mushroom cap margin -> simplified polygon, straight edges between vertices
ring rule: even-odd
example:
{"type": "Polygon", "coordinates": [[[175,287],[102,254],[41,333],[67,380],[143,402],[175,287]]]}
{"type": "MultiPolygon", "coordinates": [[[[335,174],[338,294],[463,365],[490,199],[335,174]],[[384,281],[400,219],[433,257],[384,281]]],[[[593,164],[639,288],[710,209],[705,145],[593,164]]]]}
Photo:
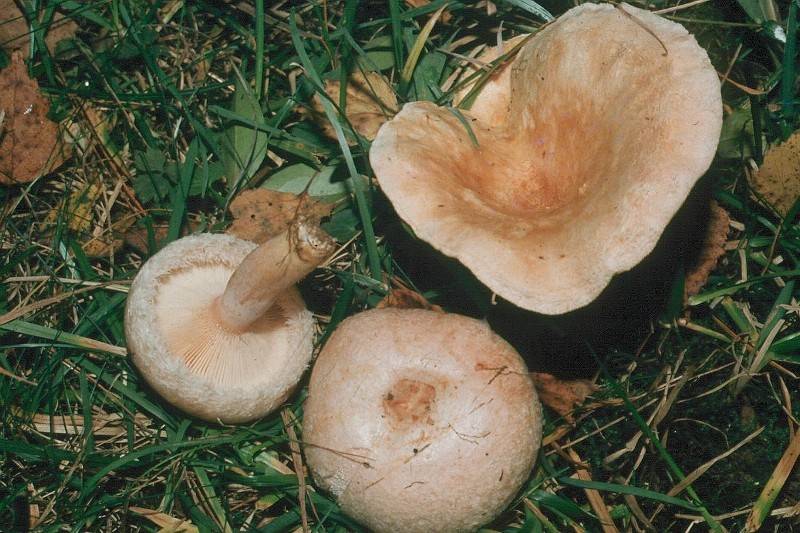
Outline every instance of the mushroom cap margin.
{"type": "Polygon", "coordinates": [[[295,287],[285,293],[276,301],[282,310],[282,317],[265,317],[270,323],[259,332],[249,333],[246,338],[215,329],[216,322],[194,306],[199,301],[201,306],[208,303],[221,293],[233,271],[255,247],[253,243],[223,234],[199,234],[178,239],[166,246],[145,263],[135,278],[129,290],[125,316],[126,337],[133,362],[150,386],[171,403],[189,414],[206,420],[230,423],[245,422],[263,416],[278,407],[291,393],[307,367],[313,352],[313,318],[295,287]],[[207,375],[200,375],[188,366],[185,359],[172,351],[170,345],[187,339],[199,346],[217,343],[225,356],[225,342],[232,340],[236,345],[249,344],[253,350],[245,359],[239,359],[241,354],[227,354],[237,368],[219,367],[219,373],[243,374],[243,383],[222,383],[207,375]],[[186,303],[169,302],[169,310],[156,312],[159,301],[159,287],[175,276],[182,276],[195,267],[207,268],[211,265],[220,265],[210,275],[202,278],[191,292],[192,300],[186,303]],[[178,340],[167,336],[179,326],[167,323],[174,318],[183,322],[191,321],[193,314],[199,314],[198,323],[181,333],[178,340]],[[276,342],[286,349],[277,355],[270,345],[276,342]],[[217,337],[209,341],[204,335],[210,331],[217,337]]]}
{"type": "Polygon", "coordinates": [[[475,530],[501,513],[530,474],[541,442],[541,408],[526,368],[518,353],[483,322],[463,316],[416,309],[375,309],[350,317],[339,325],[314,364],[304,414],[303,437],[307,462],[318,485],[333,494],[344,511],[377,532],[392,531],[414,532],[475,530]]]}

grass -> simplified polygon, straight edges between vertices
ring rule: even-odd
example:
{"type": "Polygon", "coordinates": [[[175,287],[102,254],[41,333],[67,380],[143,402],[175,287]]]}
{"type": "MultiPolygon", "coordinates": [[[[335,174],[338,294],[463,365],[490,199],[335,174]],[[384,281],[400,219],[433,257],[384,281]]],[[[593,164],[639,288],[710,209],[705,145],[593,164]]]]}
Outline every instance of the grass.
{"type": "MultiPolygon", "coordinates": [[[[303,384],[280,412],[246,426],[219,426],[184,417],[149,390],[126,357],[123,318],[126,289],[151,249],[188,231],[222,231],[229,221],[226,209],[237,190],[260,186],[279,171],[301,189],[322,169],[341,181],[323,192],[340,203],[326,227],[346,247],[330,264],[302,285],[306,298],[321,320],[320,343],[343,318],[380,302],[394,276],[447,310],[486,317],[501,334],[517,323],[535,335],[513,340],[532,367],[579,378],[599,374],[597,391],[576,413],[573,425],[548,410],[544,444],[535,471],[510,508],[488,527],[496,531],[600,531],[609,519],[621,530],[743,529],[746,525],[784,531],[796,527],[800,481],[791,459],[797,455],[798,373],[800,346],[796,284],[800,246],[799,204],[783,218],[749,188],[749,176],[765,151],[797,129],[796,3],[779,5],[781,20],[770,20],[769,1],[705,2],[664,14],[693,31],[727,81],[722,85],[727,117],[718,156],[703,183],[734,220],[727,251],[703,291],[682,306],[675,262],[657,277],[622,277],[649,305],[552,318],[522,312],[507,304],[492,305],[490,293],[460,266],[414,240],[376,187],[367,161],[368,145],[339,111],[348,107],[346,92],[321,101],[337,140],[326,139],[306,111],[325,80],[343,80],[356,68],[379,70],[391,80],[400,102],[427,99],[449,106],[453,93],[440,87],[475,45],[495,42],[500,20],[505,36],[538,29],[550,13],[557,16],[572,4],[558,0],[497,2],[491,15],[485,3],[434,1],[414,8],[398,0],[255,3],[113,0],[23,2],[27,30],[36,37],[22,48],[31,72],[51,102],[51,118],[73,137],[73,154],[66,164],[28,185],[0,188],[0,531],[167,531],[295,531],[305,523],[314,531],[361,531],[328,496],[298,482],[294,431],[302,441],[303,384]],[[41,39],[68,19],[78,23],[77,33],[51,48],[41,39]],[[790,45],[773,37],[781,24],[790,45]]],[[[659,10],[677,6],[671,0],[654,2],[659,10]]]]}

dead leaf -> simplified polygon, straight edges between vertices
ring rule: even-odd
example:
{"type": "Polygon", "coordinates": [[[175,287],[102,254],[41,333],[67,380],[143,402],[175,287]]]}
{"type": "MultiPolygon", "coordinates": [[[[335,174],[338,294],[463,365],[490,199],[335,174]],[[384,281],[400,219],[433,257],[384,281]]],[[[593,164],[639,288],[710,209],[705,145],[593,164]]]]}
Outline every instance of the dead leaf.
{"type": "Polygon", "coordinates": [[[94,209],[103,192],[103,188],[99,182],[86,184],[76,189],[65,198],[64,203],[51,209],[44,221],[44,227],[52,229],[56,225],[60,216],[64,218],[67,228],[73,232],[80,235],[92,234],[81,245],[84,252],[89,258],[103,257],[113,254],[123,243],[123,235],[135,221],[134,216],[127,216],[113,223],[110,228],[97,225],[94,209]]]}
{"type": "Polygon", "coordinates": [[[89,258],[106,257],[112,255],[125,244],[125,236],[136,220],[133,215],[129,215],[113,223],[110,229],[96,226],[92,232],[92,236],[81,245],[84,252],[89,258]]]}
{"type": "MultiPolygon", "coordinates": [[[[124,236],[124,243],[145,254],[150,255],[154,252],[149,249],[149,233],[147,227],[135,227],[126,232],[124,236]]],[[[158,248],[159,243],[167,237],[168,231],[168,225],[155,225],[153,228],[153,240],[158,248]]]]}
{"type": "Polygon", "coordinates": [[[758,171],[754,173],[752,186],[781,214],[785,216],[800,194],[800,132],[795,132],[787,141],[769,150],[765,156],[763,162],[758,171]]]}
{"type": "Polygon", "coordinates": [[[26,183],[49,171],[63,161],[58,135],[58,127],[46,117],[49,107],[48,101],[40,94],[37,82],[28,76],[27,69],[21,53],[13,52],[11,60],[11,64],[0,72],[0,112],[4,113],[2,140],[0,140],[0,184],[8,184],[26,183]]]}
{"type": "Polygon", "coordinates": [[[87,184],[71,192],[64,201],[64,203],[51,209],[46,217],[44,222],[47,227],[56,224],[59,218],[63,216],[69,229],[75,232],[84,232],[88,231],[92,223],[92,212],[102,192],[102,188],[100,184],[95,182],[87,184]]]}
{"type": "Polygon", "coordinates": [[[226,232],[239,238],[258,243],[262,243],[272,237],[283,233],[289,226],[292,221],[298,218],[311,218],[320,219],[330,214],[334,204],[320,202],[311,200],[308,196],[298,195],[265,189],[252,189],[241,192],[231,203],[229,209],[235,220],[226,232]]]}
{"type": "Polygon", "coordinates": [[[719,259],[725,252],[725,246],[730,225],[730,218],[726,210],[721,207],[717,202],[712,200],[709,214],[709,218],[701,250],[693,265],[689,266],[685,275],[684,292],[684,303],[690,297],[698,294],[707,281],[709,276],[716,266],[719,259]]]}
{"type": "MultiPolygon", "coordinates": [[[[114,119],[114,115],[94,107],[87,103],[83,103],[81,113],[75,114],[72,119],[65,128],[65,141],[72,145],[78,152],[82,153],[86,151],[95,138],[108,148],[108,143],[112,132],[116,124],[114,119]]],[[[113,151],[109,149],[109,154],[113,151]]]]}
{"type": "MultiPolygon", "coordinates": [[[[133,224],[129,224],[124,230],[124,243],[129,246],[146,255],[152,255],[158,249],[159,249],[167,237],[169,230],[168,224],[154,224],[152,229],[153,233],[153,239],[157,248],[154,250],[150,250],[148,245],[149,239],[147,227],[139,226],[131,228],[133,224]]],[[[201,225],[199,221],[195,219],[189,219],[184,226],[181,232],[181,236],[196,232],[201,225]]]]}
{"type": "MultiPolygon", "coordinates": [[[[410,7],[414,8],[418,8],[430,4],[430,0],[405,0],[406,4],[410,7]]],[[[448,22],[452,18],[452,14],[447,9],[442,13],[441,18],[442,22],[448,22]]]]}
{"type": "MultiPolygon", "coordinates": [[[[29,45],[31,28],[15,0],[0,0],[0,14],[2,14],[2,21],[0,21],[0,46],[9,52],[29,45]]],[[[52,56],[58,42],[73,37],[79,26],[71,19],[60,13],[56,12],[45,36],[45,43],[52,56]]],[[[40,24],[35,22],[34,27],[40,24]]]]}
{"type": "Polygon", "coordinates": [[[573,410],[582,404],[588,396],[597,390],[597,386],[591,381],[586,379],[570,380],[562,380],[549,373],[532,372],[531,377],[536,387],[541,402],[548,406],[570,423],[574,423],[573,410]]]}
{"type": "Polygon", "coordinates": [[[158,511],[140,507],[130,506],[129,510],[146,518],[161,528],[160,533],[199,533],[198,528],[192,524],[191,520],[179,519],[158,511]]]}
{"type": "Polygon", "coordinates": [[[443,313],[444,311],[440,306],[430,303],[424,296],[417,292],[403,286],[395,286],[390,291],[378,304],[377,308],[417,309],[425,309],[443,313]]]}
{"type": "MultiPolygon", "coordinates": [[[[394,92],[388,81],[380,73],[355,71],[350,75],[346,93],[345,115],[358,133],[369,140],[374,139],[381,125],[391,119],[397,111],[398,103],[394,92]]],[[[312,103],[312,117],[321,127],[325,135],[336,140],[336,133],[326,117],[320,96],[315,94],[312,103]]],[[[325,80],[325,89],[326,93],[334,103],[339,104],[340,81],[325,80]]]]}

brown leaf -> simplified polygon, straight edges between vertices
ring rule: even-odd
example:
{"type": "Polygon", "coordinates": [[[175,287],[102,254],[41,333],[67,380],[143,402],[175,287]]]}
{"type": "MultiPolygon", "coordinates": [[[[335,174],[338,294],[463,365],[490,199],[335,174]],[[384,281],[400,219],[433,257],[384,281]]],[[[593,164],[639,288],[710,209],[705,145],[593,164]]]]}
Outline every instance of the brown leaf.
{"type": "MultiPolygon", "coordinates": [[[[149,255],[153,253],[149,248],[148,229],[144,227],[135,227],[126,232],[124,238],[125,244],[132,247],[142,253],[149,255]]],[[[158,225],[153,227],[153,238],[157,249],[160,242],[166,238],[168,233],[168,225],[158,225]]]]}
{"type": "Polygon", "coordinates": [[[719,259],[725,252],[724,246],[726,242],[730,224],[730,218],[726,210],[720,206],[717,202],[712,200],[709,214],[709,218],[701,250],[694,263],[687,268],[684,286],[684,302],[690,297],[698,294],[707,281],[709,276],[716,266],[719,259]]]}
{"type": "MultiPolygon", "coordinates": [[[[381,125],[390,119],[397,112],[398,102],[390,84],[380,73],[355,71],[350,75],[346,92],[346,100],[345,115],[358,133],[368,139],[373,139],[381,125]]],[[[325,114],[320,96],[315,94],[312,103],[312,117],[318,122],[326,136],[336,140],[336,135],[325,114]]],[[[340,81],[325,80],[325,92],[335,104],[339,103],[340,81]]]]}
{"type": "Polygon", "coordinates": [[[444,312],[440,306],[430,303],[424,296],[417,292],[403,286],[396,286],[390,290],[386,297],[378,303],[377,308],[419,309],[423,309],[432,310],[438,312],[444,312]]]}
{"type": "Polygon", "coordinates": [[[145,508],[130,506],[129,510],[146,518],[162,529],[160,531],[164,533],[196,533],[200,530],[189,520],[175,518],[159,511],[145,508]]]}
{"type": "MultiPolygon", "coordinates": [[[[17,50],[28,45],[30,41],[31,28],[28,22],[18,7],[15,0],[0,0],[0,14],[3,18],[0,22],[0,46],[8,51],[17,50]]],[[[52,55],[56,45],[59,41],[73,37],[79,27],[71,18],[67,18],[63,14],[56,12],[45,36],[45,44],[52,55]]],[[[38,27],[41,23],[35,22],[33,27],[38,27]]]]}
{"type": "MultiPolygon", "coordinates": [[[[422,7],[429,4],[431,0],[405,0],[405,2],[409,7],[416,8],[422,7]]],[[[442,22],[448,22],[452,18],[452,14],[447,10],[442,13],[441,18],[442,22]]]]}
{"type": "MultiPolygon", "coordinates": [[[[148,255],[152,254],[161,247],[168,234],[169,228],[169,224],[155,224],[152,229],[153,233],[153,239],[156,246],[156,250],[150,250],[148,245],[149,241],[148,228],[139,226],[129,229],[131,223],[125,228],[124,239],[124,243],[142,253],[148,255]]],[[[200,223],[194,219],[189,219],[181,231],[181,236],[195,232],[200,227],[200,223]]]]}
{"type": "Polygon", "coordinates": [[[0,111],[4,113],[0,146],[0,184],[13,184],[30,182],[43,173],[48,172],[63,160],[59,143],[57,126],[46,117],[49,107],[48,101],[40,94],[37,82],[29,77],[21,52],[12,53],[11,64],[0,72],[0,111]]]}
{"type": "Polygon", "coordinates": [[[754,173],[752,186],[772,204],[779,213],[785,216],[800,194],[800,132],[795,132],[786,142],[774,147],[768,151],[758,171],[754,173]]]}
{"type": "Polygon", "coordinates": [[[235,220],[226,232],[237,237],[258,243],[262,243],[272,237],[283,233],[289,226],[292,221],[298,218],[314,218],[319,219],[330,214],[334,204],[312,201],[309,197],[265,189],[252,189],[241,192],[231,203],[229,209],[235,220]]]}
{"type": "Polygon", "coordinates": [[[96,182],[94,183],[89,183],[72,191],[60,204],[49,211],[45,219],[45,226],[55,225],[59,218],[63,216],[69,229],[78,233],[88,231],[92,224],[93,210],[96,203],[102,193],[102,188],[100,184],[96,182]]]}
{"type": "Polygon", "coordinates": [[[588,396],[597,390],[597,386],[590,380],[582,379],[566,381],[560,379],[549,373],[532,372],[531,376],[537,390],[540,400],[570,423],[574,422],[572,411],[583,403],[588,396]]]}
{"type": "Polygon", "coordinates": [[[106,257],[115,254],[117,250],[121,248],[125,242],[125,238],[136,219],[134,215],[128,215],[114,222],[110,229],[99,226],[95,227],[90,238],[82,244],[82,249],[89,258],[106,257]]]}

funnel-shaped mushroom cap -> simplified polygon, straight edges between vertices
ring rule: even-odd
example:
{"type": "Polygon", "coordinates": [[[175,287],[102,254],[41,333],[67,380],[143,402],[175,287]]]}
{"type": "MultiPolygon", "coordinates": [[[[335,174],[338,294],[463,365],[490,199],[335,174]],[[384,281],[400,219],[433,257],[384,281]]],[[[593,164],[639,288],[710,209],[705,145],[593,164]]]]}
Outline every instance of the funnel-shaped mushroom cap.
{"type": "Polygon", "coordinates": [[[234,271],[256,245],[227,235],[202,234],[180,239],[168,245],[147,261],[135,278],[128,295],[125,324],[128,343],[134,362],[150,385],[170,402],[191,414],[211,421],[240,422],[257,418],[271,411],[284,401],[298,382],[312,355],[313,320],[295,287],[285,291],[264,316],[245,329],[237,331],[223,325],[219,316],[217,303],[234,271]]]}
{"type": "Polygon", "coordinates": [[[524,363],[514,349],[479,321],[462,316],[415,309],[379,309],[361,313],[344,321],[331,337],[314,365],[305,407],[303,436],[307,461],[318,484],[335,496],[343,510],[376,532],[436,532],[473,530],[500,514],[530,474],[541,440],[541,414],[538,400],[524,363]]]}
{"type": "MultiPolygon", "coordinates": [[[[370,160],[380,184],[400,215],[421,237],[446,254],[456,257],[493,291],[519,306],[543,313],[563,313],[593,301],[616,273],[632,268],[653,249],[663,230],[713,158],[721,129],[722,112],[719,79],[707,56],[682,26],[634,7],[586,4],[573,9],[529,39],[511,64],[510,100],[497,99],[509,112],[493,126],[464,111],[471,133],[454,111],[424,102],[407,104],[395,118],[382,127],[370,150],[370,160]]],[[[482,102],[480,116],[498,116],[482,102]]]]}

